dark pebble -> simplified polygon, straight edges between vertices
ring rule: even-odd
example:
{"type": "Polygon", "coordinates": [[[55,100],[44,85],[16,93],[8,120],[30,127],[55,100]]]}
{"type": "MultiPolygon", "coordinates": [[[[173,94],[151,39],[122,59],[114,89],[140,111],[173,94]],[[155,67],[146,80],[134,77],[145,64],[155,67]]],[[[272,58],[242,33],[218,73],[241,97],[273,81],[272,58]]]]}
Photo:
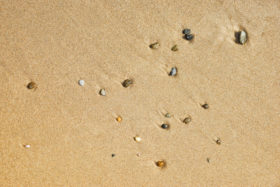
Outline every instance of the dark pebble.
{"type": "Polygon", "coordinates": [[[169,129],[169,125],[167,124],[162,124],[161,127],[163,129],[169,129]]]}
{"type": "Polygon", "coordinates": [[[185,29],[181,32],[186,35],[191,33],[191,29],[185,29]]]}
{"type": "Polygon", "coordinates": [[[205,109],[209,109],[209,105],[206,103],[201,106],[205,109]]]}
{"type": "Polygon", "coordinates": [[[123,81],[122,85],[124,85],[122,86],[126,88],[129,87],[132,83],[133,85],[133,80],[129,79],[125,79],[127,80],[123,81]]]}
{"type": "Polygon", "coordinates": [[[191,41],[194,37],[194,35],[192,34],[186,34],[185,37],[186,40],[191,41]]]}
{"type": "Polygon", "coordinates": [[[33,89],[37,87],[35,82],[30,82],[29,84],[28,82],[27,88],[29,89],[33,89]]]}
{"type": "Polygon", "coordinates": [[[113,154],[110,156],[114,157],[117,155],[113,154]]]}

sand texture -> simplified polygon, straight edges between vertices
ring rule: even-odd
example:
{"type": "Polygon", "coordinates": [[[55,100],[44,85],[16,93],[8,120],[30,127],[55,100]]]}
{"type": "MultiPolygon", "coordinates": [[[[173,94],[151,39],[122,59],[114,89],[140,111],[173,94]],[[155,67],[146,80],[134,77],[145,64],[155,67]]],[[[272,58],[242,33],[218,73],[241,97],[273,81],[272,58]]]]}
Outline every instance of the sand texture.
{"type": "Polygon", "coordinates": [[[153,187],[217,186],[280,186],[280,11],[280,0],[224,0],[209,1],[189,0],[48,0],[0,0],[0,186],[34,187],[55,186],[76,187],[80,186],[153,187]],[[244,45],[236,43],[236,34],[239,30],[246,32],[248,39],[244,45]],[[188,27],[195,38],[187,40],[181,32],[188,27]],[[172,67],[177,71],[170,74],[172,67]],[[154,43],[159,44],[151,48],[154,43]]]}

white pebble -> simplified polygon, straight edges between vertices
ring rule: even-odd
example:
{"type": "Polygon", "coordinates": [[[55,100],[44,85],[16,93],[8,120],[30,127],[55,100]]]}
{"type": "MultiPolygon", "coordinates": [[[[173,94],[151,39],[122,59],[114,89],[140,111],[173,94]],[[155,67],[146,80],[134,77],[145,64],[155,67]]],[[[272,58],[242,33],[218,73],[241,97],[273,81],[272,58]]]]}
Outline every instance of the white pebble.
{"type": "Polygon", "coordinates": [[[85,82],[84,80],[79,80],[78,83],[80,86],[84,86],[85,82]]]}
{"type": "Polygon", "coordinates": [[[99,93],[100,95],[105,96],[106,94],[106,93],[105,89],[101,89],[99,93]]]}
{"type": "Polygon", "coordinates": [[[241,31],[240,34],[239,42],[242,44],[245,44],[247,40],[247,33],[245,31],[241,31]]]}
{"type": "Polygon", "coordinates": [[[28,148],[32,147],[28,144],[23,146],[26,148],[28,148]]]}
{"type": "Polygon", "coordinates": [[[142,140],[141,137],[137,136],[135,136],[134,139],[136,142],[140,142],[142,140]]]}

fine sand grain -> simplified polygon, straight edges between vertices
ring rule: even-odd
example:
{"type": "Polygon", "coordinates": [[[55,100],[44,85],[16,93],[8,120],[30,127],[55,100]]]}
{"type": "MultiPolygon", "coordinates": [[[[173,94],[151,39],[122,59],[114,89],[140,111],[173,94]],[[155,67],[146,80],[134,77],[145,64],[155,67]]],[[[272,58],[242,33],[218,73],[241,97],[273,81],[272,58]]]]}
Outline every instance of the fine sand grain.
{"type": "Polygon", "coordinates": [[[205,1],[193,0],[102,0],[98,1],[84,0],[24,0],[0,0],[0,128],[0,186],[41,186],[106,186],[133,187],[142,186],[161,187],[206,186],[280,186],[280,53],[280,0],[205,1]]]}

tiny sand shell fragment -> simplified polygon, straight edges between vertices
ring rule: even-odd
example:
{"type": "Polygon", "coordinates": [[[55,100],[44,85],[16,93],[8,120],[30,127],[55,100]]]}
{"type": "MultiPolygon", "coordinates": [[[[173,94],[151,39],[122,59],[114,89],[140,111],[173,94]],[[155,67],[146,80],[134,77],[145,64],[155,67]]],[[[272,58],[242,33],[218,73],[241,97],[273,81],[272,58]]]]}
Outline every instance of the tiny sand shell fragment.
{"type": "Polygon", "coordinates": [[[122,120],[122,119],[119,115],[116,119],[117,122],[121,122],[122,120]]]}
{"type": "Polygon", "coordinates": [[[105,89],[101,89],[99,93],[101,96],[106,96],[106,92],[105,89]]]}
{"type": "Polygon", "coordinates": [[[79,80],[78,83],[80,86],[84,86],[85,85],[85,81],[83,80],[79,80]]]}
{"type": "Polygon", "coordinates": [[[166,166],[166,162],[163,160],[159,160],[161,161],[156,161],[155,163],[157,167],[162,168],[166,166]]]}
{"type": "Polygon", "coordinates": [[[133,80],[129,79],[127,79],[123,81],[123,84],[122,82],[123,87],[127,88],[128,87],[132,84],[133,84],[133,80]]]}
{"type": "Polygon", "coordinates": [[[175,45],[170,49],[173,51],[178,51],[178,49],[177,45],[175,45]]]}
{"type": "Polygon", "coordinates": [[[192,121],[190,120],[192,120],[190,116],[186,117],[183,121],[183,123],[188,124],[192,121]]]}
{"type": "Polygon", "coordinates": [[[247,33],[246,32],[242,30],[239,35],[239,43],[243,45],[244,44],[246,43],[247,39],[247,33]]]}
{"type": "Polygon", "coordinates": [[[158,49],[160,45],[157,41],[156,43],[150,44],[150,46],[148,46],[152,49],[158,49]]]}
{"type": "Polygon", "coordinates": [[[141,137],[137,136],[135,136],[134,139],[136,142],[140,142],[142,140],[141,137]]]}
{"type": "Polygon", "coordinates": [[[170,76],[176,76],[177,74],[177,68],[176,67],[172,67],[170,72],[169,75],[170,76]]]}

